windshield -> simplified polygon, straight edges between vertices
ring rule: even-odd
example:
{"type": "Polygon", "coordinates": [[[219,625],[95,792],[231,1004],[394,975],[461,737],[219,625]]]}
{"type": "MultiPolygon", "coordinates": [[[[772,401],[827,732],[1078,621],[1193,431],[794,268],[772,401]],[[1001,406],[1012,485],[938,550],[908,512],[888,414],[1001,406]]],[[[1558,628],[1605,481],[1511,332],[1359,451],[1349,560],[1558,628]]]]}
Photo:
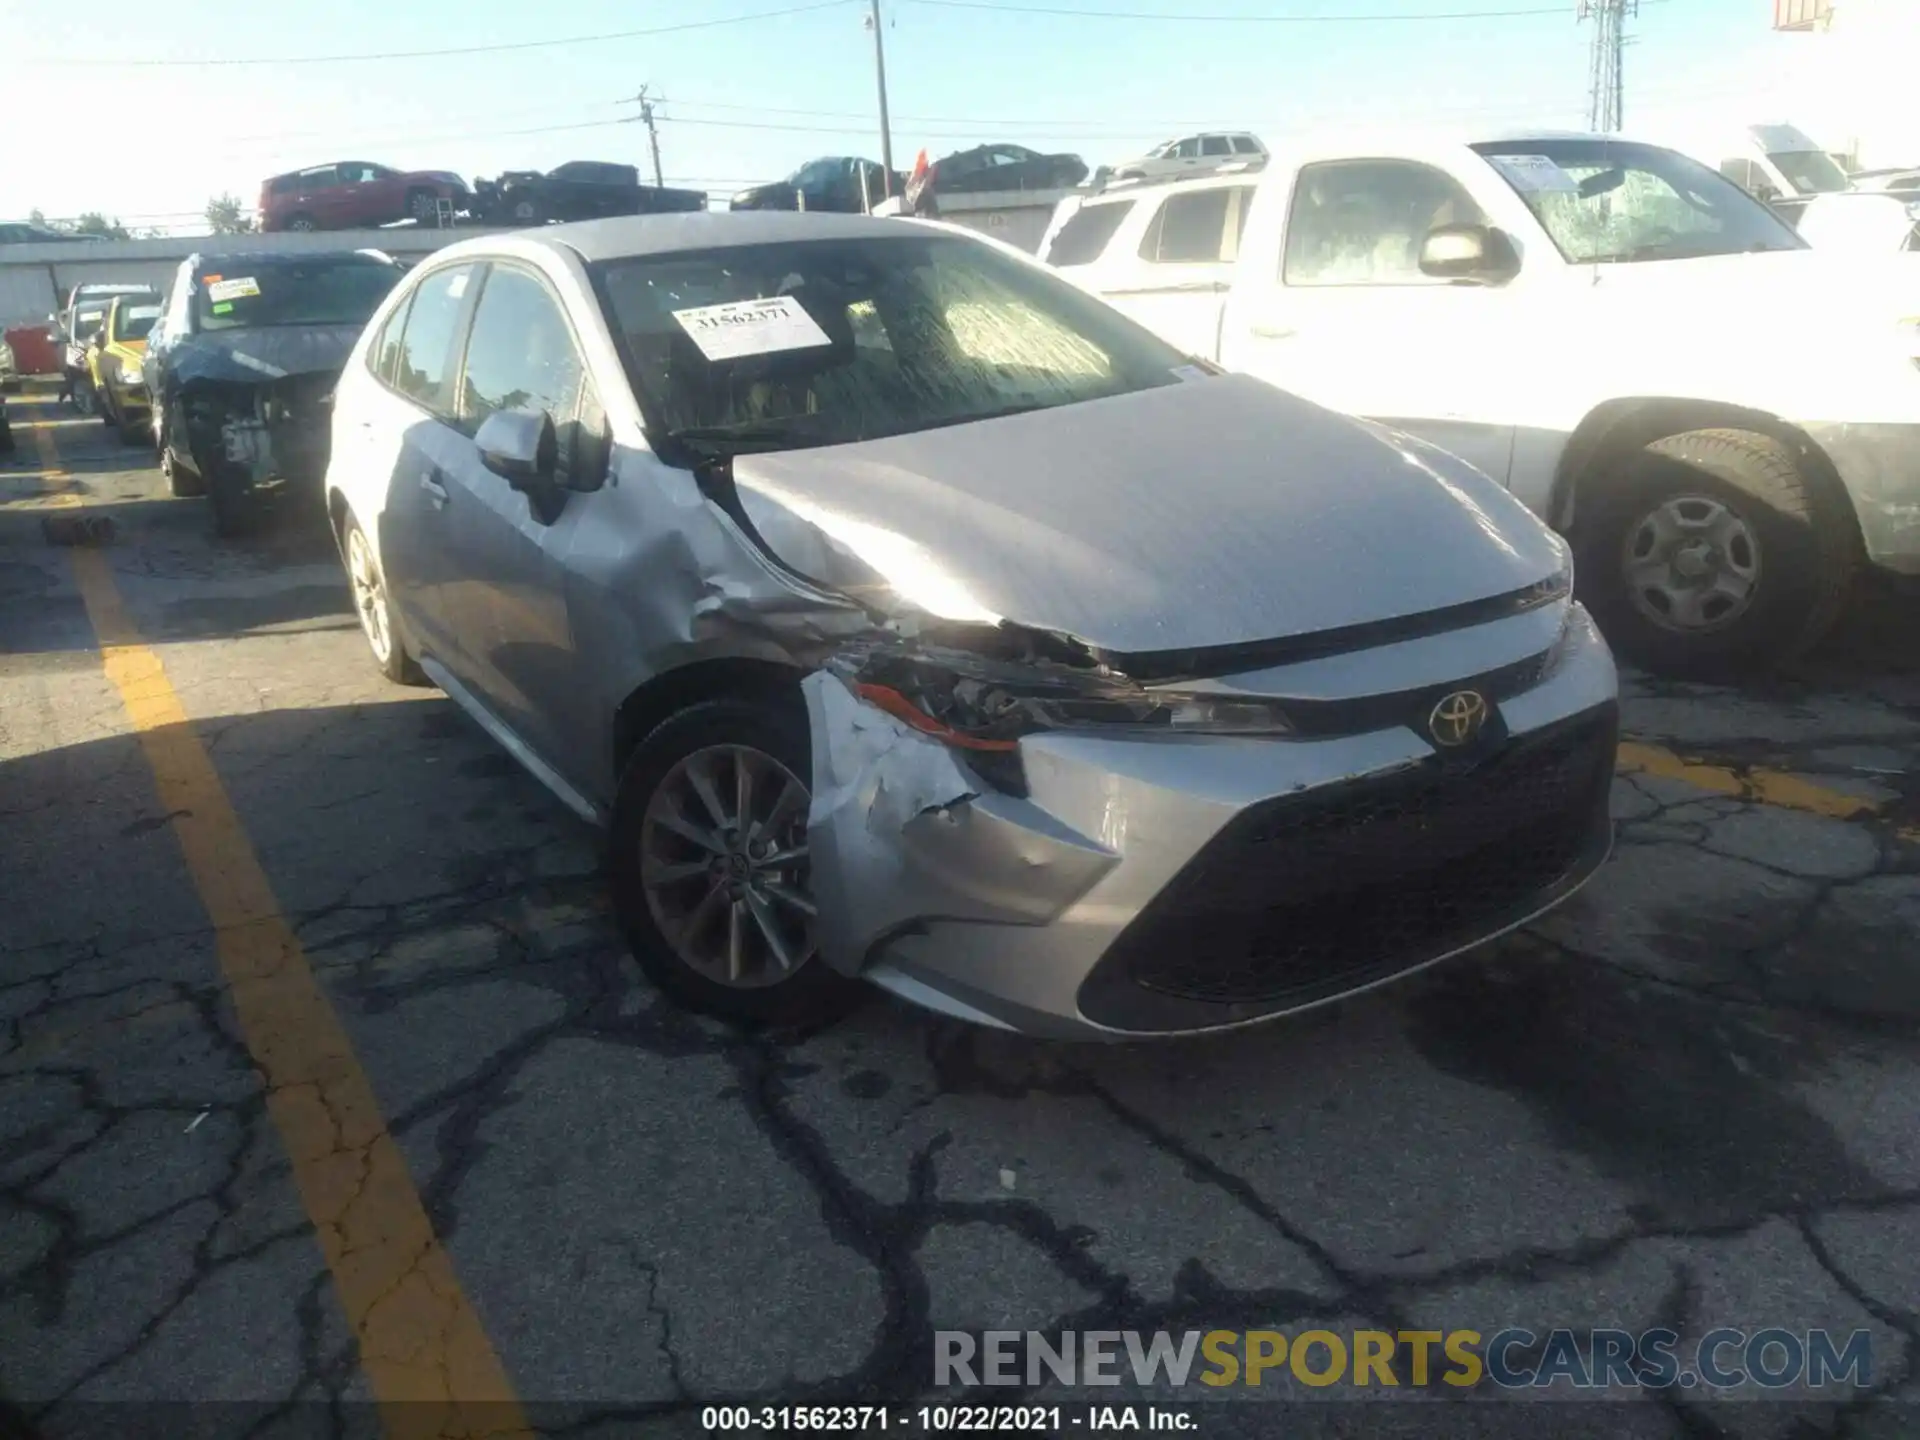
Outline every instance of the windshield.
{"type": "Polygon", "coordinates": [[[76,339],[87,339],[98,333],[105,321],[106,311],[104,306],[81,309],[74,312],[71,328],[71,335],[76,339]]]}
{"type": "Polygon", "coordinates": [[[769,245],[613,261],[598,268],[602,297],[651,429],[706,455],[838,444],[1087,401],[1173,383],[1187,357],[1102,304],[1052,276],[962,236],[911,236],[769,245]]]}
{"type": "Polygon", "coordinates": [[[122,308],[117,327],[119,338],[123,340],[140,340],[148,337],[162,312],[162,307],[155,305],[122,308]]]}
{"type": "Polygon", "coordinates": [[[1846,174],[1832,157],[1820,150],[1770,152],[1768,157],[1798,193],[1811,194],[1842,193],[1852,188],[1846,174]]]}
{"type": "Polygon", "coordinates": [[[1474,147],[1525,201],[1564,257],[1571,263],[1614,263],[1694,258],[1752,252],[1806,249],[1807,245],[1782,219],[1731,181],[1701,163],[1660,147],[1633,143],[1580,139],[1509,142],[1474,147]]]}
{"type": "Polygon", "coordinates": [[[345,325],[363,324],[401,277],[400,268],[356,259],[262,265],[242,261],[201,275],[194,296],[195,326],[203,331],[285,326],[345,325]]]}

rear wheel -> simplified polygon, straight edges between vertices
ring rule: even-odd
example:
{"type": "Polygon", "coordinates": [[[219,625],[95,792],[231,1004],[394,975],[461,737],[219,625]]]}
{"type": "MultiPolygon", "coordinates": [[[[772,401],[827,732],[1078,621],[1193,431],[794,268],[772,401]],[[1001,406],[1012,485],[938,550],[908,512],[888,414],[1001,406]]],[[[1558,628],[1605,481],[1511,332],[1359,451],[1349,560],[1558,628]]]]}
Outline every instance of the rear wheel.
{"type": "Polygon", "coordinates": [[[415,190],[409,193],[407,201],[408,214],[420,225],[424,226],[436,222],[438,214],[437,197],[429,190],[415,190]]]}
{"type": "Polygon", "coordinates": [[[610,867],[614,904],[637,962],[661,991],[688,1008],[738,1022],[786,1025],[816,1024],[842,1015],[864,995],[863,986],[831,969],[815,951],[806,826],[810,805],[810,746],[804,714],[796,706],[728,699],[695,704],[659,726],[638,748],[621,779],[610,831],[610,867]]]}
{"type": "Polygon", "coordinates": [[[313,217],[305,212],[298,212],[289,218],[285,227],[288,231],[301,232],[310,232],[318,229],[317,224],[313,217]]]}
{"type": "Polygon", "coordinates": [[[1610,642],[1627,660],[1659,673],[1711,679],[1763,670],[1803,654],[1830,630],[1845,601],[1858,564],[1859,546],[1855,521],[1846,494],[1808,474],[1796,452],[1781,439],[1754,432],[1714,428],[1659,439],[1581,489],[1578,534],[1580,588],[1610,642]]]}
{"type": "Polygon", "coordinates": [[[355,610],[378,669],[389,680],[402,685],[425,686],[431,683],[407,651],[394,625],[386,583],[373,548],[357,521],[349,515],[344,524],[342,543],[355,610]]]}
{"type": "Polygon", "coordinates": [[[515,202],[512,209],[513,218],[518,223],[524,225],[532,225],[542,222],[543,214],[540,204],[529,198],[524,198],[515,202]]]}

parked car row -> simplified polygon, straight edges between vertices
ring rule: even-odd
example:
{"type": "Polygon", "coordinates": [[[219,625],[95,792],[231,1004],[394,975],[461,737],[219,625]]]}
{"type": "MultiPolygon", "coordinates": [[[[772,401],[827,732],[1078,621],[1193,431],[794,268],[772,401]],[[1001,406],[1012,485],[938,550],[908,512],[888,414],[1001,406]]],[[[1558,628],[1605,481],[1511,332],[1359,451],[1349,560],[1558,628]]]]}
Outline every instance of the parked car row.
{"type": "Polygon", "coordinates": [[[1432,965],[1564,902],[1607,857],[1618,698],[1611,646],[1658,672],[1690,676],[1767,668],[1817,640],[1864,566],[1920,577],[1920,275],[1823,254],[1711,165],[1620,137],[1509,134],[1301,144],[1248,168],[1078,192],[1060,204],[1037,258],[950,226],[830,214],[670,214],[476,236],[400,269],[382,256],[194,257],[177,274],[141,367],[174,492],[207,492],[222,529],[278,496],[311,499],[334,531],[372,662],[394,682],[438,685],[561,801],[606,830],[614,906],[638,963],[667,996],[736,1021],[816,1022],[874,985],[949,1015],[1038,1035],[1107,1038],[1221,1030],[1304,1009],[1432,965]]]}

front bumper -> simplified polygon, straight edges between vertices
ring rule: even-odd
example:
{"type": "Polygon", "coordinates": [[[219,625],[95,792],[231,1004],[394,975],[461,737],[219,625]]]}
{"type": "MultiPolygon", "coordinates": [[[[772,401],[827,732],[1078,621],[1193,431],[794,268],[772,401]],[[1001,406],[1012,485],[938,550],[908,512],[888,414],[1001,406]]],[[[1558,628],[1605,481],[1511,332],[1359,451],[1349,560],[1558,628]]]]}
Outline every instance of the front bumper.
{"type": "Polygon", "coordinates": [[[151,409],[151,397],[147,386],[144,383],[130,386],[112,385],[114,406],[124,414],[135,415],[151,409]]]}
{"type": "Polygon", "coordinates": [[[1497,702],[1504,739],[1471,762],[1447,762],[1406,723],[1328,739],[1128,738],[1059,733],[1030,737],[1021,747],[1031,795],[1016,799],[988,788],[941,746],[856,700],[838,680],[820,673],[805,681],[814,738],[815,799],[809,830],[821,954],[828,963],[932,1009],[977,1022],[1046,1037],[1119,1039],[1229,1029],[1310,1008],[1408,974],[1512,929],[1566,899],[1603,863],[1612,842],[1608,803],[1617,735],[1617,682],[1611,655],[1583,611],[1575,610],[1565,658],[1548,679],[1497,702]]]}
{"type": "Polygon", "coordinates": [[[1874,565],[1899,574],[1920,576],[1920,424],[1858,424],[1810,423],[1803,428],[1832,462],[1855,505],[1867,557],[1874,565]]]}

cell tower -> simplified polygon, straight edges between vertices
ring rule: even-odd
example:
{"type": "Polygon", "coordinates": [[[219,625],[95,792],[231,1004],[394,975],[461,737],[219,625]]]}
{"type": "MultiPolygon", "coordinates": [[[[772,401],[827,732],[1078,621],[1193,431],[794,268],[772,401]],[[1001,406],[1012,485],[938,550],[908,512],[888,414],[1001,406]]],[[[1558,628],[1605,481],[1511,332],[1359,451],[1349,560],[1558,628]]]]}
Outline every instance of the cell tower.
{"type": "Polygon", "coordinates": [[[1589,123],[1592,130],[1604,133],[1617,132],[1622,126],[1624,115],[1624,76],[1625,20],[1630,16],[1637,16],[1639,0],[1578,0],[1577,15],[1580,20],[1593,19],[1596,24],[1592,53],[1589,123]]]}

